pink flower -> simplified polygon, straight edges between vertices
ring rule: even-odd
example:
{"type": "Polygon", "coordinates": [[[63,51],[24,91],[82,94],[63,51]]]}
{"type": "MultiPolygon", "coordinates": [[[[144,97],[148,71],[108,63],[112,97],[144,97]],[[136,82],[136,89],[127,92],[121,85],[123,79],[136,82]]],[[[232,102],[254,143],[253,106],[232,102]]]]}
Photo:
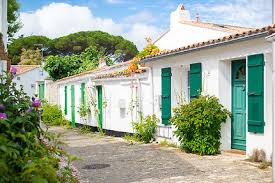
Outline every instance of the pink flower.
{"type": "Polygon", "coordinates": [[[16,67],[11,67],[10,72],[14,75],[15,75],[17,71],[16,67]]]}
{"type": "Polygon", "coordinates": [[[2,110],[2,111],[6,109],[4,108],[6,108],[4,104],[0,104],[0,110],[2,110]]]}
{"type": "Polygon", "coordinates": [[[4,113],[0,113],[0,119],[7,119],[7,115],[4,113]]]}
{"type": "Polygon", "coordinates": [[[38,108],[41,106],[41,101],[40,100],[36,100],[32,102],[32,106],[38,108]]]}

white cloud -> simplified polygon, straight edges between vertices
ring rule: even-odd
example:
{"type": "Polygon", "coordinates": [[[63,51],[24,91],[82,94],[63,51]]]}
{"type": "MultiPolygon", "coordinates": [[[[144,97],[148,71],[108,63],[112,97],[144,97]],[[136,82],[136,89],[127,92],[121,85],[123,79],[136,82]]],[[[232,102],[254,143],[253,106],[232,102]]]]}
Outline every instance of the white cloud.
{"type": "Polygon", "coordinates": [[[156,20],[154,16],[153,16],[151,12],[147,11],[144,10],[144,11],[139,12],[133,15],[131,15],[125,18],[124,20],[125,22],[144,23],[150,23],[155,21],[156,20]]]}
{"type": "MultiPolygon", "coordinates": [[[[23,12],[19,15],[24,25],[18,34],[19,35],[23,34],[26,35],[43,35],[47,36],[51,38],[55,38],[61,36],[80,31],[96,30],[100,30],[108,32],[115,35],[121,35],[127,38],[132,41],[137,45],[138,49],[142,49],[146,43],[144,39],[146,37],[156,37],[159,31],[155,26],[150,26],[145,23],[138,22],[151,15],[144,13],[139,17],[139,21],[133,22],[126,22],[118,23],[110,19],[106,18],[102,18],[94,16],[91,11],[88,7],[76,6],[64,3],[52,3],[39,9],[33,12],[23,12]]],[[[134,16],[130,17],[130,19],[135,17],[134,16]]]]}
{"type": "Polygon", "coordinates": [[[107,0],[108,3],[113,4],[120,4],[124,2],[123,0],[107,0]]]}
{"type": "Polygon", "coordinates": [[[259,27],[264,26],[271,23],[271,19],[272,9],[271,11],[272,4],[272,0],[231,0],[233,1],[228,1],[221,3],[215,3],[215,0],[211,3],[203,4],[196,4],[192,6],[192,10],[196,13],[200,13],[205,21],[221,23],[227,24],[231,24],[250,27],[259,27]]]}

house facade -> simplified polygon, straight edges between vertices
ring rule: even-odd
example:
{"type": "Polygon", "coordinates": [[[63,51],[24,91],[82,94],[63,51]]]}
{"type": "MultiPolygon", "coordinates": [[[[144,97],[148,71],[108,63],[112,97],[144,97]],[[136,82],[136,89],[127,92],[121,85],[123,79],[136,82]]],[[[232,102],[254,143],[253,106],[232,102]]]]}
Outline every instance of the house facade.
{"type": "Polygon", "coordinates": [[[37,95],[40,99],[44,99],[45,97],[45,79],[49,77],[48,73],[43,69],[41,65],[12,65],[12,67],[16,68],[17,72],[16,71],[16,75],[13,79],[13,81],[18,89],[22,87],[24,92],[30,97],[37,95]]]}
{"type": "Polygon", "coordinates": [[[57,103],[62,107],[67,119],[71,120],[73,124],[80,123],[113,131],[133,133],[132,122],[139,120],[140,114],[147,115],[156,114],[160,121],[157,132],[157,137],[168,139],[174,142],[178,142],[177,138],[173,135],[174,127],[169,121],[173,114],[172,110],[184,102],[188,102],[202,94],[216,96],[219,100],[232,114],[232,118],[228,119],[222,125],[221,150],[234,149],[246,151],[247,156],[251,155],[254,149],[261,149],[265,151],[269,160],[272,152],[272,87],[271,79],[272,75],[272,44],[265,39],[275,28],[274,24],[260,29],[245,28],[227,25],[222,25],[200,22],[198,16],[196,21],[190,20],[190,13],[181,5],[171,15],[171,28],[154,42],[162,51],[155,55],[145,57],[140,60],[142,72],[127,75],[123,74],[129,63],[125,63],[110,67],[103,67],[96,70],[83,73],[57,81],[59,95],[57,103]],[[78,112],[81,105],[87,105],[91,110],[91,114],[83,119],[78,112]]]}
{"type": "Polygon", "coordinates": [[[7,56],[6,50],[7,48],[7,32],[8,28],[7,23],[7,0],[2,0],[0,3],[0,75],[4,72],[8,70],[9,70],[10,62],[7,56]]]}

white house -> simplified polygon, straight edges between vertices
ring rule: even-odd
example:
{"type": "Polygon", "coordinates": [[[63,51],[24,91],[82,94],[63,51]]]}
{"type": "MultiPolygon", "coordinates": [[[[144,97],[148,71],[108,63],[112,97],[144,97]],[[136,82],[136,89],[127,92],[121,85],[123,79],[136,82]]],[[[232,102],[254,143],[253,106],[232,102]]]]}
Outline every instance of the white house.
{"type": "Polygon", "coordinates": [[[8,28],[7,23],[7,0],[1,0],[0,3],[0,75],[1,75],[3,71],[7,71],[9,69],[10,63],[6,53],[7,43],[7,32],[8,28]]]}
{"type": "Polygon", "coordinates": [[[272,44],[265,39],[275,28],[275,24],[259,29],[254,29],[225,25],[219,25],[190,20],[189,13],[181,4],[176,11],[171,14],[171,26],[168,32],[161,36],[155,43],[162,51],[158,54],[142,58],[141,63],[145,65],[140,72],[129,75],[125,74],[128,62],[110,67],[104,66],[96,70],[83,73],[57,81],[59,92],[59,102],[68,119],[75,123],[80,123],[102,128],[110,131],[127,132],[133,132],[131,122],[139,119],[139,113],[148,114],[156,114],[160,120],[157,136],[177,142],[173,134],[174,127],[168,122],[172,115],[172,109],[180,104],[182,99],[188,102],[192,98],[198,97],[201,93],[216,96],[225,107],[232,112],[233,117],[225,122],[222,127],[221,150],[233,149],[244,150],[248,156],[256,148],[265,150],[268,159],[272,152],[272,127],[272,94],[271,90],[272,86],[271,80],[272,68],[272,44]],[[84,120],[80,118],[78,111],[81,104],[90,105],[92,113],[84,120]]]}
{"type": "Polygon", "coordinates": [[[44,99],[45,93],[45,79],[49,77],[48,73],[42,69],[41,65],[12,65],[12,67],[15,67],[17,71],[13,81],[16,85],[18,88],[23,87],[24,92],[30,97],[34,96],[37,94],[40,99],[44,99]]]}

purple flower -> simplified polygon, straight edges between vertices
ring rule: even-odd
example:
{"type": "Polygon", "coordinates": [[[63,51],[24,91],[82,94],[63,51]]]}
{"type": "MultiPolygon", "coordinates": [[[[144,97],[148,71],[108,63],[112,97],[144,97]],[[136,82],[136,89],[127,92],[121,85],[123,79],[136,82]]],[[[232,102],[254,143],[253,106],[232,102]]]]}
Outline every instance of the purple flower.
{"type": "Polygon", "coordinates": [[[6,119],[7,117],[8,116],[4,113],[0,113],[0,119],[6,119]]]}
{"type": "Polygon", "coordinates": [[[32,102],[32,106],[38,108],[41,106],[41,101],[40,100],[36,100],[32,102]]]}
{"type": "Polygon", "coordinates": [[[33,101],[35,101],[35,97],[33,95],[32,100],[33,101]]]}
{"type": "Polygon", "coordinates": [[[33,110],[31,106],[27,111],[29,113],[31,113],[33,110]]]}
{"type": "Polygon", "coordinates": [[[4,104],[0,104],[0,110],[2,110],[2,111],[6,109],[4,108],[6,108],[4,104]]]}
{"type": "Polygon", "coordinates": [[[14,75],[15,75],[17,71],[16,67],[11,67],[10,72],[14,75]]]}

